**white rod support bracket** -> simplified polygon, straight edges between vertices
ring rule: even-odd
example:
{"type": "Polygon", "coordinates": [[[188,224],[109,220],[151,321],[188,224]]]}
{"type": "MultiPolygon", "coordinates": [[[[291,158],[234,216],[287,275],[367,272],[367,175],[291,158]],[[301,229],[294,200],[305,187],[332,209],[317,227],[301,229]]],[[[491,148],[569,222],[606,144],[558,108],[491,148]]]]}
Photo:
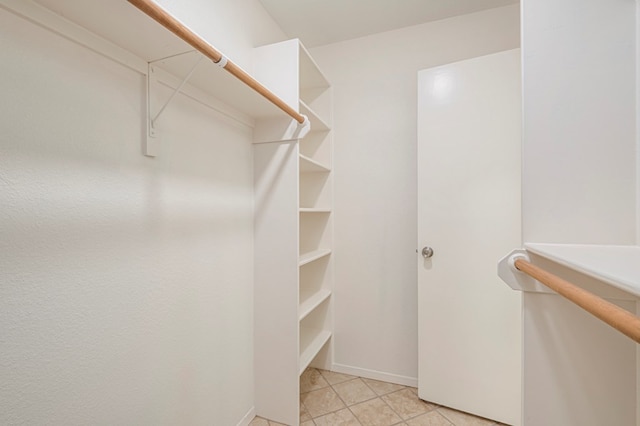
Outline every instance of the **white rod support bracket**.
{"type": "Polygon", "coordinates": [[[521,273],[516,266],[515,263],[518,259],[521,259],[528,262],[532,262],[531,261],[525,250],[524,254],[521,250],[517,250],[508,257],[508,264],[512,271],[514,272],[521,273]]]}
{"type": "Polygon", "coordinates": [[[311,124],[309,118],[305,115],[301,115],[304,117],[304,121],[302,123],[298,123],[297,129],[296,132],[296,139],[301,139],[303,138],[310,132],[311,128],[311,124]]]}
{"type": "Polygon", "coordinates": [[[143,144],[143,153],[145,156],[154,157],[157,155],[158,141],[159,143],[158,137],[151,114],[151,106],[153,102],[152,98],[153,88],[157,86],[158,83],[154,67],[150,62],[148,66],[146,78],[146,109],[145,114],[146,128],[146,132],[143,144]]]}
{"type": "Polygon", "coordinates": [[[154,157],[157,155],[157,145],[159,141],[159,136],[156,127],[158,120],[167,107],[178,93],[180,93],[185,84],[187,83],[204,57],[203,55],[199,54],[197,59],[187,75],[174,90],[166,102],[162,106],[154,116],[153,111],[153,107],[156,103],[155,95],[158,85],[158,80],[154,63],[158,61],[148,63],[147,82],[147,91],[146,96],[147,104],[146,117],[147,133],[143,150],[144,155],[154,157]]]}
{"type": "Polygon", "coordinates": [[[166,108],[171,102],[177,94],[181,91],[182,87],[186,84],[193,74],[204,56],[203,55],[199,55],[195,63],[192,67],[187,75],[173,92],[169,98],[161,108],[152,120],[152,123],[155,123],[166,108]]]}
{"type": "Polygon", "coordinates": [[[226,56],[222,55],[219,61],[213,63],[215,64],[222,68],[225,68],[228,62],[228,58],[226,56]]]}
{"type": "Polygon", "coordinates": [[[511,252],[500,260],[498,264],[498,276],[510,287],[514,290],[529,292],[543,292],[547,293],[550,291],[547,288],[526,274],[518,270],[515,266],[515,261],[518,259],[522,259],[530,262],[529,256],[526,250],[522,249],[516,249],[511,252]]]}
{"type": "Polygon", "coordinates": [[[163,62],[175,58],[192,54],[196,53],[200,53],[196,50],[189,50],[187,51],[186,51],[164,57],[157,59],[152,60],[147,63],[151,64],[155,64],[159,62],[163,62]]]}

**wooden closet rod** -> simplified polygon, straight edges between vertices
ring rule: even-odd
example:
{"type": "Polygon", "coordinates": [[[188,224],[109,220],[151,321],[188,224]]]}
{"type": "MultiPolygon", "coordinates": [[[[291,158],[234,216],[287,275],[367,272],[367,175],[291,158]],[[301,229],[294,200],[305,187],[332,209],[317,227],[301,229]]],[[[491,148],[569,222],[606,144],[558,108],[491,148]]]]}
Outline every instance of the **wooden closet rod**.
{"type": "Polygon", "coordinates": [[[231,61],[226,59],[223,54],[216,49],[173,17],[151,0],[127,0],[132,4],[180,38],[217,64],[222,60],[227,61],[220,64],[223,68],[264,97],[301,124],[305,121],[305,117],[298,113],[281,99],[231,61]]]}
{"type": "Polygon", "coordinates": [[[520,258],[515,260],[514,264],[517,269],[527,274],[571,301],[598,318],[632,339],[636,342],[640,344],[640,318],[621,308],[585,290],[542,269],[520,258]]]}

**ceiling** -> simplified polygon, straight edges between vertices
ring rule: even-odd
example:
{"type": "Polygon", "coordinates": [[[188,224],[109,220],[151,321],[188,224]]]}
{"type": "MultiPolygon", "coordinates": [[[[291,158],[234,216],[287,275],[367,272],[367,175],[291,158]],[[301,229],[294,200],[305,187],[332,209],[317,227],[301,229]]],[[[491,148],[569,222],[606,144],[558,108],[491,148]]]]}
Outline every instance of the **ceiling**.
{"type": "Polygon", "coordinates": [[[260,0],[264,7],[290,38],[300,38],[308,48],[404,27],[506,5],[518,3],[520,0],[260,0]]]}

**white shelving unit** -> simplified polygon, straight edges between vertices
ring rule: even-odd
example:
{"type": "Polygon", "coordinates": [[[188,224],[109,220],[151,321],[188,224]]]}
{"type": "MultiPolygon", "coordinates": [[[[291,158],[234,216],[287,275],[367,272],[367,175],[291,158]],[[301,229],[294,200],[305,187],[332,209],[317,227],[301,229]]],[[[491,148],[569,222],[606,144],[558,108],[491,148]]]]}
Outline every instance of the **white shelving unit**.
{"type": "Polygon", "coordinates": [[[256,77],[271,90],[308,118],[311,124],[311,131],[301,139],[291,137],[292,121],[287,119],[262,120],[257,125],[254,140],[255,212],[255,344],[256,414],[289,425],[299,425],[299,377],[309,365],[331,368],[333,266],[332,257],[333,233],[332,198],[331,93],[329,84],[307,51],[297,39],[258,48],[256,77]]]}
{"type": "Polygon", "coordinates": [[[330,172],[330,169],[326,166],[310,158],[309,158],[302,154],[300,154],[300,171],[308,173],[315,172],[330,172]]]}
{"type": "Polygon", "coordinates": [[[301,375],[304,371],[311,363],[313,359],[327,343],[331,337],[331,332],[326,330],[319,329],[301,328],[301,342],[300,347],[301,347],[299,375],[301,375]]]}
{"type": "Polygon", "coordinates": [[[556,244],[528,243],[524,246],[528,251],[555,262],[559,264],[609,284],[614,287],[625,291],[640,298],[640,246],[600,245],[556,244]]]}
{"type": "Polygon", "coordinates": [[[331,249],[319,249],[299,255],[299,266],[303,266],[307,264],[315,261],[331,254],[331,249]]]}
{"type": "Polygon", "coordinates": [[[330,129],[329,125],[305,103],[301,99],[300,104],[299,112],[302,114],[307,115],[311,123],[311,126],[314,131],[329,131],[330,129]]]}
{"type": "Polygon", "coordinates": [[[322,303],[331,295],[331,290],[324,288],[322,288],[316,291],[306,291],[301,288],[300,295],[299,320],[301,321],[322,303]]]}

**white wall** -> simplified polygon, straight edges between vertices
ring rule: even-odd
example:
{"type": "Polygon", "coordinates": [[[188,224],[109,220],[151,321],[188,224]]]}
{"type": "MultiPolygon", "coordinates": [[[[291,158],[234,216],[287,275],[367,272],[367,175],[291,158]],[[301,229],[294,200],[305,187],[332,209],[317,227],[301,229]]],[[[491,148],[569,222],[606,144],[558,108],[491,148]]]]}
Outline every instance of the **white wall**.
{"type": "MultiPolygon", "coordinates": [[[[640,132],[636,123],[636,205],[636,244],[640,245],[640,132]]],[[[637,65],[640,64],[640,0],[636,0],[636,37],[635,41],[636,45],[636,111],[640,111],[640,66],[637,65]]]]}
{"type": "MultiPolygon", "coordinates": [[[[141,156],[143,76],[0,9],[2,64],[0,116],[0,379],[0,424],[151,424],[156,425],[197,424],[236,425],[253,407],[252,202],[252,130],[213,113],[211,109],[179,95],[162,115],[162,149],[156,159],[141,156]]],[[[242,57],[249,45],[260,44],[256,32],[232,16],[238,25],[230,40],[242,34],[243,45],[233,52],[242,57]]],[[[264,21],[271,39],[283,36],[268,19],[264,21]]],[[[245,6],[242,11],[251,15],[258,12],[245,6]]]]}
{"type": "MultiPolygon", "coordinates": [[[[636,2],[627,0],[524,0],[523,5],[523,99],[524,103],[523,184],[523,237],[526,242],[608,244],[636,244],[637,220],[636,59],[636,2]]],[[[637,424],[637,346],[614,330],[557,295],[526,292],[524,296],[524,424],[578,424],[582,425],[637,424]]],[[[589,285],[589,278],[534,256],[534,261],[551,272],[583,285],[589,285]]],[[[637,306],[634,298],[608,295],[606,290],[600,289],[594,292],[631,311],[637,306]]]]}
{"type": "Polygon", "coordinates": [[[528,242],[609,244],[633,244],[636,240],[636,146],[635,33],[636,3],[628,0],[593,0],[537,1],[523,1],[524,126],[523,225],[524,240],[528,242]]]}
{"type": "Polygon", "coordinates": [[[208,41],[238,65],[252,74],[253,62],[250,48],[281,41],[287,38],[279,27],[262,6],[259,0],[214,0],[189,0],[185,6],[185,0],[156,0],[158,4],[186,24],[194,31],[208,41]]]}
{"type": "Polygon", "coordinates": [[[417,322],[415,253],[417,240],[416,195],[417,70],[519,47],[519,6],[509,6],[315,48],[310,51],[334,88],[335,248],[335,362],[338,369],[368,376],[415,384],[417,375],[417,322]]]}

